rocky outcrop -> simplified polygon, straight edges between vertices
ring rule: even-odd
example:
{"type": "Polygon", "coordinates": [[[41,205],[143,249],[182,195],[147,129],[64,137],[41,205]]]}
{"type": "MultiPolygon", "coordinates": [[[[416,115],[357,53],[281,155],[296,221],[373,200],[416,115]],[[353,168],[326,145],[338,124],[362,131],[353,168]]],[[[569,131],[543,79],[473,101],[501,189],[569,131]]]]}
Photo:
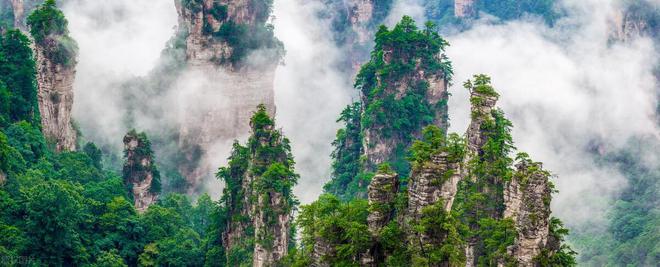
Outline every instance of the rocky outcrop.
{"type": "Polygon", "coordinates": [[[624,42],[630,41],[641,36],[649,36],[653,38],[660,38],[660,33],[658,33],[658,22],[657,12],[660,7],[660,5],[645,1],[628,1],[626,2],[618,3],[622,6],[618,6],[608,18],[608,22],[609,32],[611,39],[624,42]]]}
{"type": "MultiPolygon", "coordinates": [[[[272,115],[275,111],[273,86],[275,69],[279,61],[279,48],[267,45],[257,49],[248,51],[245,43],[231,43],[223,34],[239,39],[254,33],[248,32],[241,35],[241,31],[250,30],[254,28],[265,29],[268,16],[268,7],[258,5],[259,1],[175,0],[179,18],[179,31],[185,33],[187,71],[183,78],[182,87],[196,87],[196,91],[181,109],[181,126],[179,140],[179,145],[187,162],[179,167],[180,172],[186,177],[193,190],[210,174],[215,164],[205,159],[209,150],[220,143],[224,143],[248,134],[249,128],[248,122],[257,105],[264,104],[272,115]]],[[[258,40],[269,44],[278,42],[274,39],[268,41],[258,40]]]]}
{"type": "Polygon", "coordinates": [[[353,31],[357,34],[357,38],[355,41],[359,43],[366,43],[370,41],[372,35],[368,27],[372,19],[374,10],[374,0],[350,0],[346,2],[348,10],[350,24],[353,31]]]}
{"type": "Polygon", "coordinates": [[[55,144],[56,151],[72,151],[76,149],[76,143],[77,135],[72,125],[72,110],[74,98],[73,84],[75,79],[76,69],[75,71],[76,61],[75,57],[68,59],[68,63],[59,62],[51,56],[57,49],[62,49],[62,45],[56,37],[49,37],[42,43],[35,43],[35,52],[37,60],[37,76],[39,108],[41,117],[43,133],[47,139],[55,144]]]}
{"type": "Polygon", "coordinates": [[[4,185],[6,181],[6,174],[4,172],[0,171],[0,186],[4,186],[4,185]]]}
{"type": "Polygon", "coordinates": [[[144,212],[152,204],[156,202],[160,188],[160,178],[158,170],[154,164],[153,153],[151,149],[151,144],[144,133],[139,133],[132,131],[127,133],[123,140],[124,146],[124,156],[125,162],[123,168],[123,175],[125,184],[129,187],[133,197],[135,209],[139,212],[144,212]]]}
{"type": "Polygon", "coordinates": [[[372,179],[368,188],[368,200],[370,208],[370,212],[367,219],[370,233],[377,235],[380,231],[389,221],[393,219],[394,208],[394,204],[399,188],[399,176],[389,170],[388,172],[378,172],[372,179]]]}
{"type": "Polygon", "coordinates": [[[421,213],[423,209],[440,201],[442,201],[445,211],[450,211],[457,191],[457,186],[460,179],[460,163],[451,161],[447,152],[443,152],[431,156],[431,161],[424,163],[419,169],[414,169],[409,180],[408,193],[409,198],[407,215],[413,220],[417,220],[421,217],[421,213]]]}
{"type": "Polygon", "coordinates": [[[517,262],[519,266],[536,266],[534,258],[538,256],[544,248],[548,248],[548,244],[550,231],[550,209],[551,191],[548,179],[550,175],[547,171],[543,170],[541,163],[531,161],[526,159],[517,164],[517,170],[512,180],[505,185],[504,198],[506,208],[504,212],[504,217],[513,219],[518,235],[513,246],[507,248],[509,255],[513,256],[517,262]]]}
{"type": "Polygon", "coordinates": [[[78,47],[76,42],[68,34],[68,23],[63,14],[57,7],[54,1],[46,1],[33,12],[34,20],[30,21],[30,31],[34,44],[34,49],[36,60],[39,109],[41,117],[42,131],[48,142],[54,144],[56,151],[75,151],[77,135],[72,125],[71,113],[73,105],[73,84],[75,79],[78,47]]]}
{"type": "Polygon", "coordinates": [[[454,3],[454,16],[458,18],[472,17],[476,15],[475,0],[455,0],[454,3]]]}
{"type": "Polygon", "coordinates": [[[227,211],[227,225],[222,237],[225,250],[230,255],[234,251],[253,251],[251,258],[239,259],[228,259],[227,265],[231,266],[244,265],[249,263],[255,266],[274,266],[280,260],[286,256],[292,241],[292,232],[291,223],[293,216],[293,210],[296,203],[291,191],[298,177],[293,171],[293,160],[289,150],[288,141],[279,130],[274,129],[274,122],[269,116],[265,106],[261,104],[250,121],[252,135],[249,139],[246,148],[235,143],[229,166],[220,169],[219,177],[223,179],[227,185],[224,191],[223,201],[227,211]]]}
{"type": "Polygon", "coordinates": [[[257,210],[254,223],[256,235],[263,235],[260,239],[272,238],[272,244],[265,244],[262,242],[255,242],[253,266],[272,266],[278,261],[287,255],[290,239],[290,229],[292,216],[288,211],[288,205],[292,204],[287,202],[280,192],[271,192],[270,194],[258,196],[257,207],[270,207],[273,211],[262,208],[257,210]],[[270,217],[270,212],[276,213],[274,222],[270,217]]]}
{"type": "MultiPolygon", "coordinates": [[[[448,111],[447,106],[440,103],[448,101],[447,85],[448,83],[443,74],[440,72],[429,73],[419,60],[414,70],[395,81],[386,83],[382,80],[388,79],[385,77],[378,77],[378,87],[385,87],[384,91],[394,95],[395,100],[401,100],[415,84],[423,83],[427,83],[428,85],[424,98],[428,103],[434,109],[433,124],[443,129],[447,129],[447,117],[448,111]]],[[[373,170],[377,166],[393,159],[396,148],[402,145],[406,147],[410,144],[411,140],[404,140],[399,136],[388,136],[382,131],[386,127],[391,127],[391,125],[375,125],[371,127],[364,128],[364,135],[363,150],[367,160],[366,164],[367,168],[373,170]]],[[[385,64],[389,64],[393,59],[393,55],[392,48],[385,47],[383,55],[383,60],[385,64]]],[[[412,136],[419,138],[421,134],[421,127],[417,129],[412,129],[412,136]]],[[[363,95],[363,102],[368,103],[367,96],[363,95]]],[[[440,53],[437,57],[438,63],[443,57],[440,53]]]]}
{"type": "Polygon", "coordinates": [[[467,143],[468,157],[465,158],[468,160],[474,156],[479,154],[481,148],[487,140],[487,137],[484,135],[482,127],[485,122],[493,120],[492,112],[494,109],[499,97],[496,93],[485,90],[481,90],[475,86],[470,90],[471,112],[471,121],[465,134],[467,143]]]}

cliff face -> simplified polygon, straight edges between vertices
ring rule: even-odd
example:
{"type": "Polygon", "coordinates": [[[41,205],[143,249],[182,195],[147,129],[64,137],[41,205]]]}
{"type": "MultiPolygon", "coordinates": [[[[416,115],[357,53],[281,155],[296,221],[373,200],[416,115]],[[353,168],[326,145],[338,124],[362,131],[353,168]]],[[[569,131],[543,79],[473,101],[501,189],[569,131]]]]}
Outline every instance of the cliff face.
{"type": "Polygon", "coordinates": [[[504,198],[506,208],[504,212],[504,218],[510,218],[514,221],[518,235],[513,245],[507,248],[508,253],[516,259],[519,266],[535,266],[534,258],[539,255],[543,249],[549,247],[548,243],[550,232],[550,211],[551,189],[549,182],[549,178],[550,174],[542,169],[541,163],[533,162],[527,159],[523,159],[517,166],[517,170],[510,182],[505,185],[504,198]]]}
{"type": "MultiPolygon", "coordinates": [[[[443,55],[445,41],[432,33],[417,32],[414,22],[406,16],[392,31],[376,33],[376,45],[377,53],[373,53],[372,59],[358,74],[356,85],[361,90],[362,102],[365,109],[363,114],[364,154],[366,158],[366,169],[373,171],[380,163],[402,161],[400,152],[411,144],[413,138],[420,138],[422,127],[432,124],[444,129],[447,125],[447,87],[451,65],[443,55]],[[418,38],[416,42],[406,46],[401,39],[418,38]],[[408,106],[410,101],[420,101],[420,107],[408,106]],[[433,40],[437,45],[429,45],[433,40]],[[395,111],[402,107],[405,111],[395,111]],[[406,36],[397,39],[397,35],[406,36]],[[399,112],[404,114],[393,114],[399,112]]],[[[406,177],[408,173],[400,173],[406,177]]]]}
{"type": "MultiPolygon", "coordinates": [[[[447,89],[447,82],[442,73],[429,73],[419,62],[412,71],[404,75],[397,81],[387,83],[382,81],[388,79],[387,77],[378,77],[379,83],[375,86],[378,88],[384,88],[384,92],[393,95],[396,102],[403,99],[409,92],[414,90],[413,87],[422,83],[429,84],[423,97],[433,109],[433,124],[445,129],[447,125],[447,106],[442,104],[447,102],[448,98],[447,89]]],[[[406,140],[407,135],[401,136],[391,135],[384,133],[384,129],[390,125],[381,124],[364,128],[364,154],[367,159],[368,165],[372,169],[380,164],[394,159],[395,150],[400,146],[406,146],[410,144],[410,140],[406,140]]],[[[392,48],[384,48],[383,61],[386,65],[390,65],[392,54],[392,48]]],[[[417,127],[411,134],[416,137],[420,137],[421,131],[421,127],[417,127]]],[[[375,101],[372,99],[367,99],[367,95],[363,95],[363,102],[367,103],[375,101]]],[[[438,55],[438,61],[440,61],[440,55],[438,55]]]]}
{"type": "Polygon", "coordinates": [[[457,185],[461,178],[459,171],[460,169],[459,163],[455,159],[451,159],[447,152],[442,152],[431,156],[431,160],[422,164],[419,168],[414,169],[409,180],[408,193],[409,198],[407,215],[413,220],[418,220],[421,218],[423,209],[441,201],[445,210],[450,212],[457,190],[457,185]]]}
{"type": "Polygon", "coordinates": [[[226,259],[229,266],[248,264],[255,266],[273,266],[288,253],[288,249],[292,242],[292,214],[296,201],[293,196],[291,190],[298,177],[293,171],[293,162],[287,140],[279,131],[274,129],[274,121],[269,117],[266,107],[261,104],[251,120],[251,127],[252,135],[245,147],[235,143],[228,167],[222,167],[217,175],[227,183],[222,200],[227,208],[226,221],[226,229],[223,235],[223,243],[227,252],[226,259]]]}
{"type": "Polygon", "coordinates": [[[55,61],[49,56],[58,44],[58,41],[50,38],[45,43],[35,44],[35,52],[37,60],[37,66],[38,98],[43,130],[44,135],[56,144],[56,151],[72,151],[76,149],[76,142],[77,136],[72,126],[71,114],[74,96],[73,87],[76,72],[75,67],[75,59],[71,59],[71,64],[65,65],[55,61]]]}
{"type": "MultiPolygon", "coordinates": [[[[281,45],[272,35],[272,29],[266,25],[270,3],[266,1],[247,1],[175,0],[179,18],[179,30],[185,34],[187,71],[194,83],[201,83],[203,93],[193,96],[201,99],[189,99],[188,106],[183,106],[181,115],[183,119],[180,132],[179,144],[188,162],[179,168],[194,189],[213,167],[208,163],[203,162],[198,164],[200,158],[204,158],[208,149],[219,142],[229,141],[247,134],[249,130],[248,120],[257,105],[264,104],[272,115],[275,111],[273,86],[275,69],[281,55],[281,45]],[[208,99],[231,99],[220,103],[209,103],[208,99]]],[[[184,84],[181,86],[201,86],[184,84]]]]}
{"type": "Polygon", "coordinates": [[[151,149],[151,144],[144,133],[139,133],[132,131],[127,133],[123,140],[124,146],[124,156],[125,162],[123,168],[123,175],[125,183],[131,191],[134,201],[135,209],[139,212],[144,212],[152,204],[156,202],[160,188],[160,175],[154,163],[153,152],[151,149]]]}
{"type": "Polygon", "coordinates": [[[474,6],[475,2],[475,0],[455,0],[454,3],[454,16],[458,18],[468,17],[472,17],[476,14],[476,10],[474,6]]]}
{"type": "Polygon", "coordinates": [[[68,35],[67,22],[62,13],[53,2],[47,2],[34,11],[28,20],[33,40],[37,66],[38,99],[41,116],[43,132],[48,141],[54,143],[56,151],[72,151],[76,149],[76,142],[77,136],[72,126],[71,114],[74,94],[73,87],[76,72],[75,68],[77,63],[77,43],[68,35]],[[44,24],[51,24],[56,26],[45,27],[44,24]]]}

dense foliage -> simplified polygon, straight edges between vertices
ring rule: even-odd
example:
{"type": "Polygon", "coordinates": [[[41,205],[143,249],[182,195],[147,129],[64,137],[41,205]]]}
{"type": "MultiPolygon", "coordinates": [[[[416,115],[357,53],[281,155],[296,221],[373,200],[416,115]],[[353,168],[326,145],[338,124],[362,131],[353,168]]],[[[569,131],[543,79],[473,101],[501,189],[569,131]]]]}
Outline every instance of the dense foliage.
{"type": "Polygon", "coordinates": [[[45,55],[57,64],[68,65],[75,64],[75,59],[78,49],[77,43],[68,34],[68,22],[61,10],[57,8],[55,0],[47,0],[27,17],[27,23],[30,29],[30,33],[36,44],[42,47],[45,51],[45,55]]]}
{"type": "Polygon", "coordinates": [[[18,30],[10,30],[0,37],[0,126],[9,123],[22,121],[26,121],[39,126],[40,120],[37,98],[36,79],[36,68],[32,52],[29,39],[18,30]]]}
{"type": "Polygon", "coordinates": [[[57,154],[49,149],[39,127],[34,78],[35,72],[27,38],[17,31],[10,31],[3,35],[0,50],[14,52],[2,57],[0,68],[6,91],[10,96],[7,108],[0,109],[0,230],[0,257],[5,265],[104,266],[134,266],[138,264],[146,266],[200,266],[206,264],[205,255],[214,251],[219,206],[206,195],[199,197],[195,206],[186,196],[173,194],[162,197],[159,203],[151,206],[144,214],[138,214],[133,207],[121,177],[116,173],[105,169],[100,160],[100,151],[91,143],[85,145],[82,152],[68,152],[57,154]]]}
{"type": "MultiPolygon", "coordinates": [[[[292,214],[298,203],[292,191],[293,186],[297,183],[298,176],[293,169],[295,163],[292,156],[289,141],[281,132],[275,129],[275,122],[268,114],[264,105],[260,105],[250,121],[252,134],[244,147],[235,141],[227,167],[221,167],[216,176],[225,182],[222,199],[224,224],[222,235],[233,244],[221,257],[221,262],[226,262],[227,266],[250,266],[253,260],[252,254],[256,243],[265,248],[272,248],[279,216],[288,216],[292,218],[292,214]],[[258,220],[263,223],[260,228],[256,226],[258,220]]],[[[294,229],[291,225],[290,229],[280,229],[290,232],[290,238],[287,242],[289,247],[294,248],[294,229]]]]}
{"type": "Polygon", "coordinates": [[[419,137],[424,126],[435,124],[446,124],[447,95],[442,95],[439,101],[432,103],[429,94],[429,79],[442,79],[447,83],[451,80],[452,74],[451,64],[443,54],[445,48],[448,44],[437,32],[437,27],[429,22],[424,29],[418,29],[414,20],[405,15],[400,22],[390,30],[384,26],[380,27],[375,38],[376,43],[369,62],[363,65],[356,78],[355,87],[361,92],[362,101],[345,108],[338,121],[345,123],[345,128],[338,131],[333,145],[335,149],[333,153],[333,178],[325,187],[326,192],[334,193],[342,199],[347,200],[356,197],[365,197],[366,188],[375,170],[375,165],[363,156],[363,146],[373,146],[384,139],[390,140],[393,145],[392,152],[385,156],[396,172],[403,178],[407,177],[411,167],[406,159],[406,152],[415,137],[419,137]],[[365,143],[364,137],[366,130],[374,133],[369,143],[365,143]],[[418,73],[424,73],[423,77],[418,77],[418,73]]]}
{"type": "Polygon", "coordinates": [[[364,189],[364,184],[369,182],[362,179],[356,179],[360,173],[361,168],[360,159],[362,152],[362,137],[360,120],[362,111],[360,103],[356,102],[346,107],[342,112],[339,119],[336,121],[344,124],[344,128],[337,130],[336,138],[332,143],[334,150],[331,156],[334,160],[332,164],[333,174],[333,179],[324,185],[324,191],[333,194],[343,200],[348,200],[359,193],[359,191],[364,189]]]}
{"type": "MultiPolygon", "coordinates": [[[[432,125],[422,130],[422,138],[413,142],[407,157],[413,169],[410,179],[423,179],[419,175],[442,164],[466,164],[451,210],[446,210],[442,199],[421,209],[419,215],[411,214],[408,205],[408,190],[406,186],[401,187],[393,203],[368,203],[359,198],[344,202],[330,194],[325,194],[311,204],[302,206],[298,224],[302,232],[302,248],[290,257],[295,265],[304,266],[320,261],[335,266],[361,266],[365,257],[385,266],[464,266],[467,261],[465,251],[469,246],[474,252],[475,261],[479,266],[516,265],[516,259],[508,252],[519,236],[517,222],[505,215],[504,186],[513,179],[524,185],[534,172],[516,172],[513,167],[515,161],[532,164],[524,152],[515,160],[510,156],[515,149],[510,132],[512,125],[498,108],[489,113],[474,113],[472,119],[482,122],[477,132],[485,141],[474,151],[467,151],[466,140],[456,134],[447,135],[444,130],[432,125]],[[374,231],[369,214],[374,213],[392,215],[390,222],[374,231]],[[442,163],[434,161],[434,156],[442,155],[446,162],[442,163]]],[[[568,232],[558,219],[546,217],[550,226],[549,233],[551,241],[533,261],[544,266],[575,266],[575,253],[563,241],[568,232]]],[[[466,89],[484,96],[497,96],[487,75],[475,75],[474,79],[465,83],[466,89]]],[[[431,177],[428,186],[441,186],[460,169],[447,169],[437,177],[431,177]]],[[[394,173],[388,165],[381,165],[378,173],[394,173]]],[[[550,176],[548,172],[539,168],[533,170],[546,179],[550,176]]],[[[484,105],[483,100],[473,96],[472,105],[484,105]]],[[[349,107],[342,115],[343,121],[353,111],[349,107]]],[[[543,196],[543,205],[548,209],[550,199],[543,196]]],[[[548,192],[552,192],[552,184],[548,181],[548,192]]]]}

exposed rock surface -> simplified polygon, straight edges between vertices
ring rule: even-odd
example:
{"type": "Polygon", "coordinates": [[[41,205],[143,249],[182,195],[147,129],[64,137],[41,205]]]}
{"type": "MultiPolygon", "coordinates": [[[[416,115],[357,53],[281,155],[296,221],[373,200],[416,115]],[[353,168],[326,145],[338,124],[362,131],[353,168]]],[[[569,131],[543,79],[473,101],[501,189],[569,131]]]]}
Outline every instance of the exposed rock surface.
{"type": "Polygon", "coordinates": [[[189,1],[175,0],[179,18],[179,31],[186,33],[186,55],[188,68],[183,87],[197,87],[197,92],[186,101],[180,115],[182,119],[179,141],[179,145],[188,163],[178,168],[192,186],[191,190],[195,190],[201,184],[201,180],[209,176],[216,163],[203,160],[210,150],[219,144],[247,135],[249,130],[248,122],[257,105],[264,104],[272,115],[275,111],[273,86],[275,70],[278,61],[268,57],[263,57],[259,54],[248,55],[247,62],[240,66],[226,61],[234,52],[235,48],[220,38],[215,37],[207,31],[218,31],[225,23],[253,25],[266,23],[260,16],[264,12],[247,0],[233,1],[193,0],[189,1]],[[213,15],[211,10],[216,10],[219,5],[225,6],[226,16],[213,15]],[[221,99],[225,101],[209,103],[212,99],[221,99]]]}
{"type": "Polygon", "coordinates": [[[459,162],[450,162],[447,152],[442,152],[432,156],[430,161],[425,163],[418,169],[413,170],[409,181],[408,190],[409,201],[407,214],[412,220],[417,220],[421,217],[421,213],[424,208],[440,201],[442,201],[446,211],[450,211],[457,191],[457,185],[460,180],[459,166],[459,162]]]}
{"type": "Polygon", "coordinates": [[[349,10],[349,18],[351,26],[353,30],[357,35],[357,39],[355,40],[359,43],[367,43],[372,36],[368,28],[368,24],[370,23],[373,16],[374,6],[374,0],[348,0],[347,3],[349,10]]]}
{"type": "MultiPolygon", "coordinates": [[[[229,168],[221,168],[220,175],[226,182],[224,201],[228,211],[227,215],[227,226],[222,236],[224,245],[228,255],[235,250],[252,250],[252,266],[275,266],[277,262],[286,256],[292,240],[291,236],[292,230],[291,226],[293,208],[296,202],[292,195],[291,190],[297,179],[297,175],[292,172],[292,164],[293,160],[288,147],[288,141],[279,130],[274,129],[274,122],[267,114],[266,106],[260,105],[251,122],[252,136],[249,138],[247,148],[236,144],[230,162],[229,168]]],[[[227,262],[231,265],[245,264],[245,259],[241,262],[227,262]]]]}
{"type": "Polygon", "coordinates": [[[550,174],[543,170],[541,163],[524,160],[517,165],[517,171],[512,180],[505,185],[504,198],[506,208],[504,213],[504,217],[513,219],[515,224],[518,235],[513,246],[508,247],[508,253],[514,257],[517,261],[519,266],[535,266],[534,258],[542,252],[540,251],[548,246],[549,234],[551,189],[548,181],[550,174]]]}
{"type": "Polygon", "coordinates": [[[455,0],[454,3],[454,16],[458,18],[468,17],[472,17],[476,14],[476,10],[474,6],[475,2],[475,0],[455,0]]]}
{"type": "Polygon", "coordinates": [[[130,187],[133,196],[135,209],[139,212],[144,212],[152,204],[156,202],[158,196],[157,192],[159,189],[156,185],[159,181],[160,177],[154,163],[150,143],[144,134],[139,134],[132,130],[123,138],[125,158],[125,162],[123,167],[124,181],[130,187]]]}
{"type": "Polygon", "coordinates": [[[55,144],[55,151],[75,151],[77,135],[72,125],[71,113],[73,105],[73,99],[74,95],[73,86],[76,72],[77,56],[78,49],[77,44],[68,34],[67,24],[66,20],[55,15],[64,16],[53,3],[46,2],[35,11],[41,12],[37,15],[43,20],[45,16],[49,16],[46,21],[39,21],[32,25],[31,34],[34,41],[34,49],[36,60],[38,95],[38,100],[43,132],[48,142],[55,144]],[[48,27],[42,26],[46,23],[57,25],[48,27]]]}
{"type": "Polygon", "coordinates": [[[336,252],[334,248],[329,244],[322,239],[321,238],[317,238],[314,243],[311,257],[313,264],[312,266],[317,267],[327,267],[331,265],[323,260],[323,257],[333,256],[336,252]]]}
{"type": "Polygon", "coordinates": [[[465,160],[468,160],[472,157],[479,154],[479,151],[488,139],[483,133],[482,126],[486,120],[493,120],[492,112],[495,108],[499,96],[473,90],[470,93],[470,98],[472,103],[471,108],[471,121],[466,132],[468,156],[465,160]]]}
{"type": "MultiPolygon", "coordinates": [[[[394,82],[388,83],[384,90],[387,92],[394,92],[396,100],[400,100],[407,92],[411,86],[422,81],[427,82],[429,86],[426,92],[425,98],[431,106],[436,107],[439,102],[448,100],[447,86],[447,82],[441,73],[430,73],[418,62],[414,70],[408,74],[394,82]]],[[[396,148],[401,145],[407,147],[409,143],[396,136],[388,137],[383,134],[383,129],[386,125],[375,125],[371,127],[364,128],[364,146],[363,150],[367,160],[367,168],[373,170],[380,164],[388,161],[392,159],[396,148]]],[[[446,104],[436,108],[433,124],[443,129],[447,128],[447,118],[448,110],[446,104]]],[[[383,59],[387,65],[393,60],[391,49],[384,48],[383,59]]],[[[419,138],[421,134],[421,128],[411,133],[414,137],[419,138]]],[[[363,95],[363,103],[367,103],[366,96],[363,95]]],[[[442,55],[437,55],[439,61],[442,55]]],[[[379,87],[381,80],[385,78],[379,78],[379,87]]]]}
{"type": "Polygon", "coordinates": [[[75,68],[76,64],[75,58],[70,59],[70,63],[64,64],[56,61],[49,56],[54,50],[59,49],[59,40],[48,37],[44,43],[37,43],[35,46],[35,52],[37,60],[37,68],[38,98],[44,136],[55,144],[56,151],[72,151],[76,149],[76,142],[77,136],[75,131],[72,126],[72,110],[74,98],[73,86],[76,72],[75,68]]]}
{"type": "Polygon", "coordinates": [[[399,187],[399,177],[394,173],[388,173],[378,172],[372,179],[368,189],[368,201],[371,208],[368,218],[369,231],[375,235],[391,220],[394,212],[394,203],[399,187]]]}

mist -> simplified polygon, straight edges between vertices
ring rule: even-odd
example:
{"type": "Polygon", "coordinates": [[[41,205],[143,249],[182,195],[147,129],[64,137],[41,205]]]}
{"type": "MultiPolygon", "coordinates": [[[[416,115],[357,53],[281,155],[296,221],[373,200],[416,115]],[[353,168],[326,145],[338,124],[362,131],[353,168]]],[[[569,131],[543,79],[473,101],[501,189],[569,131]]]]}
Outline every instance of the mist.
{"type": "Polygon", "coordinates": [[[75,96],[73,115],[86,138],[94,141],[103,146],[109,146],[115,151],[121,151],[123,136],[127,130],[123,120],[126,109],[120,85],[128,80],[145,75],[155,67],[168,40],[173,36],[178,17],[172,0],[132,0],[98,1],[69,0],[62,8],[69,22],[70,33],[80,46],[76,79],[74,86],[75,96]]]}
{"type": "MultiPolygon", "coordinates": [[[[558,177],[554,180],[560,193],[554,195],[553,210],[570,228],[579,229],[587,227],[604,228],[608,209],[626,184],[626,180],[618,170],[596,164],[593,151],[621,149],[630,138],[642,136],[657,139],[660,132],[656,123],[657,85],[652,72],[659,55],[650,39],[640,38],[624,43],[610,42],[608,20],[616,7],[609,1],[587,0],[566,0],[561,5],[570,12],[552,28],[533,18],[505,23],[479,22],[470,30],[445,37],[450,43],[447,53],[454,66],[455,75],[449,105],[452,132],[464,133],[469,121],[468,92],[460,85],[474,74],[483,73],[491,75],[494,87],[501,93],[499,105],[514,124],[513,137],[518,150],[527,152],[558,177]]],[[[342,109],[358,97],[346,72],[336,68],[346,56],[331,38],[330,21],[318,18],[317,14],[325,7],[318,1],[292,0],[276,0],[273,7],[275,34],[283,43],[287,52],[275,75],[275,97],[277,124],[291,141],[297,171],[301,176],[295,192],[302,203],[309,203],[322,193],[323,184],[331,177],[331,143],[339,126],[335,121],[342,109]]],[[[67,16],[72,37],[79,43],[80,53],[75,89],[74,116],[86,138],[121,151],[121,138],[126,131],[123,120],[126,107],[119,84],[146,75],[156,67],[167,42],[175,34],[176,11],[172,0],[68,1],[63,10],[67,16]]],[[[163,116],[144,116],[134,124],[156,131],[162,125],[169,125],[190,114],[181,109],[183,96],[208,96],[207,77],[203,74],[185,73],[182,83],[175,83],[176,93],[168,93],[149,100],[146,105],[159,106],[163,116]]],[[[391,26],[405,14],[410,15],[421,24],[424,20],[424,11],[419,0],[397,0],[385,23],[391,26]]],[[[222,140],[214,145],[204,163],[215,168],[225,164],[232,140],[222,140]]],[[[223,185],[213,181],[206,187],[217,199],[223,185]]],[[[657,154],[640,155],[640,161],[657,165],[657,154]]]]}
{"type": "Polygon", "coordinates": [[[332,39],[329,20],[320,20],[316,14],[324,8],[321,2],[300,0],[279,0],[274,3],[274,18],[275,34],[284,44],[287,53],[284,59],[284,64],[277,69],[275,83],[275,103],[277,107],[277,125],[282,128],[285,135],[291,140],[294,157],[297,163],[296,170],[301,176],[297,187],[293,190],[302,203],[313,202],[322,192],[323,186],[331,177],[331,160],[330,155],[333,149],[331,144],[340,125],[335,122],[343,108],[357,99],[357,92],[353,88],[351,78],[336,68],[338,64],[346,55],[341,53],[341,49],[337,47],[332,39]]]}
{"type": "MultiPolygon", "coordinates": [[[[451,132],[464,133],[469,121],[469,95],[461,84],[475,74],[484,73],[490,75],[494,86],[501,96],[498,104],[513,123],[513,139],[518,149],[529,153],[534,160],[544,162],[544,167],[556,175],[555,183],[559,192],[552,203],[554,215],[562,219],[570,229],[579,231],[588,228],[603,230],[606,226],[606,215],[613,201],[626,186],[626,180],[617,169],[597,164],[594,154],[621,149],[630,138],[642,136],[658,140],[660,132],[655,119],[658,91],[653,69],[658,63],[658,54],[649,38],[638,38],[625,43],[610,42],[608,20],[615,10],[614,1],[576,0],[561,3],[570,12],[552,28],[533,18],[501,24],[478,23],[473,29],[456,35],[447,36],[450,46],[447,53],[454,66],[454,84],[450,89],[450,106],[451,132]]],[[[640,155],[639,161],[649,163],[659,155],[640,155]]]]}

